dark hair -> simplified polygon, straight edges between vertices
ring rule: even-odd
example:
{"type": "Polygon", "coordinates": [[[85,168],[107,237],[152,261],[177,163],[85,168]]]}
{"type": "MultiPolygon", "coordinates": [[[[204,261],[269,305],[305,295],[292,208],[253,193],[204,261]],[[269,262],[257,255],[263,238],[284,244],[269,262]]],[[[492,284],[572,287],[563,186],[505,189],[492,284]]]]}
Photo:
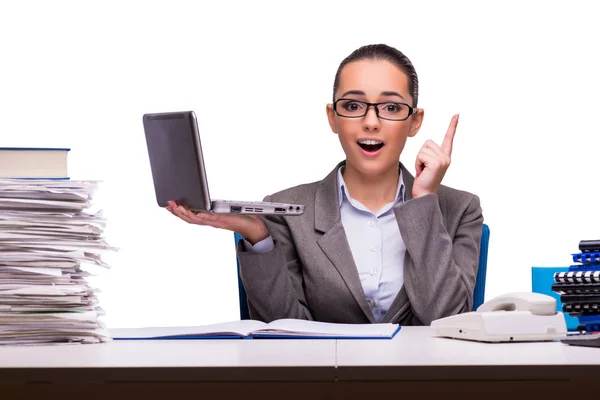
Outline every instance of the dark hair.
{"type": "Polygon", "coordinates": [[[412,106],[416,108],[418,101],[418,79],[416,71],[410,60],[401,52],[393,47],[383,44],[372,44],[363,46],[354,51],[341,62],[336,73],[333,88],[333,101],[335,101],[335,94],[339,86],[340,75],[343,68],[349,63],[365,59],[374,60],[385,60],[395,65],[407,75],[409,83],[409,90],[413,100],[412,106]]]}

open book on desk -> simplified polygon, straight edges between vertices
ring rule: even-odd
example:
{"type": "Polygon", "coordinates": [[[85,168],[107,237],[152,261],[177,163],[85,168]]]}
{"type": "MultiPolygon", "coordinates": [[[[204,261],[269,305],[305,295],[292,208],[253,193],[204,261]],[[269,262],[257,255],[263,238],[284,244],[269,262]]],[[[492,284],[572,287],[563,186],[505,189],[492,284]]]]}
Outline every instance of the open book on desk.
{"type": "Polygon", "coordinates": [[[281,319],[269,323],[253,320],[244,320],[193,327],[188,326],[182,327],[127,328],[109,330],[111,337],[116,340],[204,339],[248,339],[261,338],[282,339],[286,338],[293,339],[392,339],[400,329],[399,324],[344,324],[330,323],[293,319],[281,319]]]}

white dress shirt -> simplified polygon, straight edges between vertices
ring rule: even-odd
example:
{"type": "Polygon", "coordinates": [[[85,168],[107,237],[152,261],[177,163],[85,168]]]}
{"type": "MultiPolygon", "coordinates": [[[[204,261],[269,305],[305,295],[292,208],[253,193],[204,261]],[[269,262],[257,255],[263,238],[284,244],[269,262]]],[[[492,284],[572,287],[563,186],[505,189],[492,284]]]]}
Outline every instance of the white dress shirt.
{"type": "Polygon", "coordinates": [[[358,272],[367,301],[370,306],[376,321],[380,322],[403,285],[403,265],[406,248],[400,233],[398,224],[392,207],[396,204],[404,201],[404,187],[401,171],[399,177],[395,199],[374,213],[358,201],[352,198],[349,194],[342,175],[342,166],[338,171],[338,197],[340,201],[340,209],[341,219],[358,272]]]}

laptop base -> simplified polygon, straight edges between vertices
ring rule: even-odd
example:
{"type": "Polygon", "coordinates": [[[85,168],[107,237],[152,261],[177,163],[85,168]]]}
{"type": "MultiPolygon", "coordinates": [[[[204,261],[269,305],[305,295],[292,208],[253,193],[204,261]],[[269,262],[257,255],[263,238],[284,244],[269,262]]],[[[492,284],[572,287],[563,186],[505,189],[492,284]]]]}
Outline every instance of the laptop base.
{"type": "Polygon", "coordinates": [[[213,200],[211,203],[211,212],[217,214],[236,214],[251,215],[274,214],[278,214],[292,216],[296,216],[304,214],[306,206],[298,204],[279,203],[267,202],[258,202],[219,200],[213,200]]]}

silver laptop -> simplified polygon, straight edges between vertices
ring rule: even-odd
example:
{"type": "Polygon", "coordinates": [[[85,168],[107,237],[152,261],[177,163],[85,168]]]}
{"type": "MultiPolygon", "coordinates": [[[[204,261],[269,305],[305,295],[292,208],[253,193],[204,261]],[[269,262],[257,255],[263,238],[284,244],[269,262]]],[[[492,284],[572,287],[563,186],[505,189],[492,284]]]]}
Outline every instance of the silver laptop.
{"type": "Polygon", "coordinates": [[[144,114],[143,123],[157,202],[162,207],[166,207],[169,199],[193,211],[200,212],[204,211],[208,212],[226,214],[268,214],[301,215],[305,212],[305,206],[300,204],[278,203],[254,201],[211,200],[196,117],[193,111],[144,114]]]}

